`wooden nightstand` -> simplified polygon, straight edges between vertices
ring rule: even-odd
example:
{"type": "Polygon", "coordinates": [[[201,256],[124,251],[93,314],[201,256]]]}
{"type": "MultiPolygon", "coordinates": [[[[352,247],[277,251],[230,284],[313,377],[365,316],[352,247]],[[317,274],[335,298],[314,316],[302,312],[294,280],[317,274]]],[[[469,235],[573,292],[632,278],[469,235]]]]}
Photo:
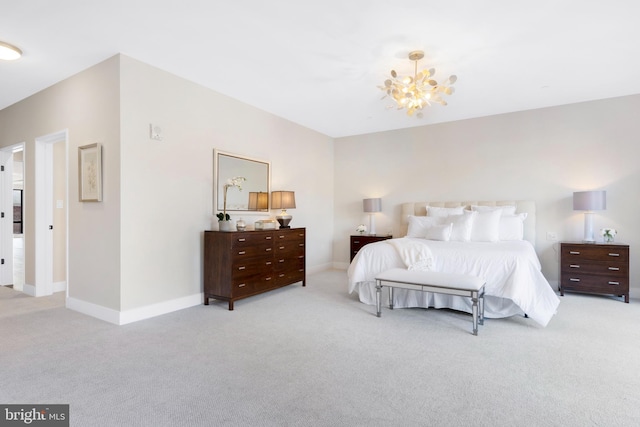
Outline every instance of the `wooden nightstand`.
{"type": "Polygon", "coordinates": [[[577,243],[561,243],[560,266],[560,292],[562,297],[565,291],[573,291],[624,296],[624,302],[629,303],[629,245],[621,244],[577,243]]]}
{"type": "Polygon", "coordinates": [[[367,244],[371,243],[385,240],[394,238],[390,235],[385,236],[377,235],[351,235],[350,238],[350,261],[352,261],[355,256],[360,249],[367,244]]]}

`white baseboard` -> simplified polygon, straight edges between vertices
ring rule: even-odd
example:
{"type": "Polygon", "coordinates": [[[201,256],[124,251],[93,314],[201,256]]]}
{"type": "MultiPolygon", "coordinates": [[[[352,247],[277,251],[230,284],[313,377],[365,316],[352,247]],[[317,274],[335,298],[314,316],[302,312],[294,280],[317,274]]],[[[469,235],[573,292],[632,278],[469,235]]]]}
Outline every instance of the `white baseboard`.
{"type": "Polygon", "coordinates": [[[24,293],[31,296],[36,296],[36,288],[34,285],[26,284],[27,283],[23,284],[23,293],[24,293]]]}
{"type": "Polygon", "coordinates": [[[84,301],[69,297],[66,301],[66,307],[79,312],[116,325],[123,325],[165,314],[202,304],[203,300],[203,294],[199,293],[193,295],[150,305],[125,311],[119,311],[84,301]]]}
{"type": "Polygon", "coordinates": [[[120,318],[120,312],[116,310],[111,309],[71,297],[66,297],[66,307],[70,309],[110,323],[118,325],[120,318]]]}
{"type": "Polygon", "coordinates": [[[58,292],[65,291],[67,287],[66,281],[62,281],[60,282],[54,282],[53,285],[53,291],[54,293],[58,292]]]}
{"type": "Polygon", "coordinates": [[[347,270],[350,264],[349,263],[339,262],[333,262],[333,268],[336,269],[343,270],[347,270]]]}
{"type": "Polygon", "coordinates": [[[188,296],[172,300],[154,304],[121,312],[120,311],[119,324],[122,325],[150,318],[187,308],[203,304],[204,298],[204,293],[199,293],[188,296]]]}
{"type": "Polygon", "coordinates": [[[314,274],[331,269],[332,269],[332,263],[327,263],[320,265],[311,267],[307,267],[306,270],[306,274],[314,274]]]}

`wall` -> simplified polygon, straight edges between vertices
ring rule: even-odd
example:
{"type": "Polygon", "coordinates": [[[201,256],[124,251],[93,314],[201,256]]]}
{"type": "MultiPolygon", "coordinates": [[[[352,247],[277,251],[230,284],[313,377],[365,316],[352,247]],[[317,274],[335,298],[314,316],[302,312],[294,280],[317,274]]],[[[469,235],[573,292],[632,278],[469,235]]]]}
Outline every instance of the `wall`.
{"type": "Polygon", "coordinates": [[[0,111],[0,147],[25,142],[25,283],[35,286],[34,218],[35,140],[40,137],[68,130],[68,189],[78,189],[78,173],[77,150],[79,146],[98,142],[103,143],[104,203],[79,203],[76,192],[71,191],[67,207],[69,211],[69,247],[68,274],[69,298],[73,301],[79,301],[116,311],[120,309],[120,186],[119,149],[120,141],[119,118],[119,57],[113,57],[0,111]]]}
{"type": "Polygon", "coordinates": [[[558,243],[545,240],[547,231],[557,231],[560,240],[581,240],[583,236],[583,214],[572,211],[572,192],[602,188],[607,191],[607,210],[595,213],[594,228],[613,227],[619,230],[618,240],[631,245],[631,294],[640,297],[640,263],[635,262],[635,248],[640,247],[640,229],[637,225],[637,213],[640,208],[638,193],[640,182],[640,146],[637,141],[640,129],[637,113],[640,109],[640,95],[631,96],[488,117],[395,131],[342,138],[335,141],[335,200],[334,259],[337,266],[345,268],[349,260],[348,237],[359,223],[368,224],[368,218],[362,211],[362,198],[382,197],[383,212],[377,215],[376,227],[379,234],[389,231],[399,234],[400,203],[425,200],[460,200],[531,199],[537,203],[537,250],[543,265],[543,273],[554,284],[558,279],[558,243]]]}
{"type": "MultiPolygon", "coordinates": [[[[150,305],[185,298],[201,304],[202,276],[203,230],[211,230],[213,217],[213,148],[272,162],[272,190],[289,189],[296,192],[297,209],[291,210],[293,226],[307,227],[307,267],[311,270],[330,266],[332,262],[331,234],[325,231],[333,229],[332,204],[333,142],[330,138],[128,57],[121,55],[121,105],[122,147],[121,160],[123,183],[121,190],[122,204],[122,243],[121,252],[122,274],[122,311],[130,311],[150,305]],[[163,141],[150,140],[149,127],[151,123],[162,127],[163,141]]],[[[260,217],[244,215],[231,215],[236,221],[241,216],[249,223],[260,217]]]]}

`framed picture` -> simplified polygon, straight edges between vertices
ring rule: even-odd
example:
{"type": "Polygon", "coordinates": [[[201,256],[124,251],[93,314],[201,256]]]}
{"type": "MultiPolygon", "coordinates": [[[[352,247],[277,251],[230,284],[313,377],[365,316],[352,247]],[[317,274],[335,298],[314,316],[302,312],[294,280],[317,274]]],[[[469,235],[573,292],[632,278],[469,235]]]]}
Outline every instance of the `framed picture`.
{"type": "Polygon", "coordinates": [[[79,147],[78,151],[79,165],[79,200],[82,202],[98,202],[102,201],[102,170],[101,147],[101,143],[97,143],[79,147]]]}

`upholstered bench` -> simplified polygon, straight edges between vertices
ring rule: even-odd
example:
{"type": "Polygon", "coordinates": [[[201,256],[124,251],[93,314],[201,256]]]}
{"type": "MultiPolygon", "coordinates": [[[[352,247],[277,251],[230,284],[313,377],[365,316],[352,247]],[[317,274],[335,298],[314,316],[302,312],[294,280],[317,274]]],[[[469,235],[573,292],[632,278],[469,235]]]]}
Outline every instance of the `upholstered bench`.
{"type": "Polygon", "coordinates": [[[484,324],[484,289],[485,281],[475,276],[443,272],[410,270],[399,268],[394,268],[383,272],[376,275],[376,296],[377,316],[381,317],[381,291],[383,286],[387,286],[389,290],[389,307],[393,310],[393,289],[398,288],[468,297],[472,299],[473,334],[478,335],[478,324],[484,324]]]}

